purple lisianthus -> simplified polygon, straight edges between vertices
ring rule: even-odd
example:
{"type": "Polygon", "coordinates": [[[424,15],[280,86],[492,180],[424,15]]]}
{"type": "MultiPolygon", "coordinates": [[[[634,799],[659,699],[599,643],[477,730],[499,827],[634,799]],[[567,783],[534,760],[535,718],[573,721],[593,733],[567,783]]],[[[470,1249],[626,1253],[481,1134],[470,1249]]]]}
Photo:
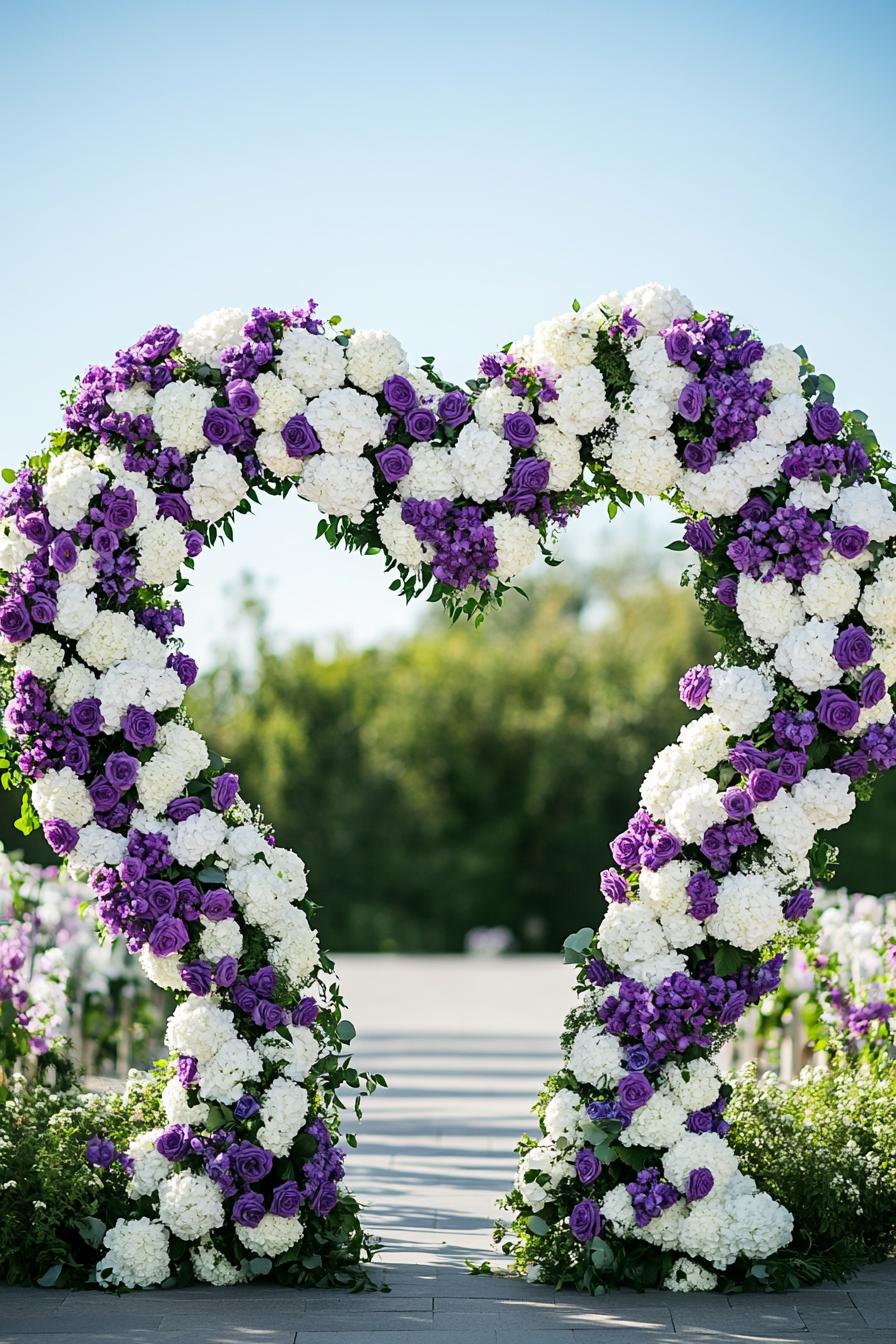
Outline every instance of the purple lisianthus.
{"type": "Polygon", "coordinates": [[[185,1157],[191,1150],[191,1141],[193,1137],[193,1131],[189,1125],[177,1123],[168,1125],[157,1138],[155,1144],[156,1150],[170,1162],[178,1161],[185,1157]]]}
{"type": "Polygon", "coordinates": [[[704,665],[696,665],[688,670],[679,681],[679,695],[684,704],[689,708],[695,710],[701,707],[705,702],[710,692],[712,683],[712,668],[704,665]]]}
{"type": "Polygon", "coordinates": [[[581,1184],[585,1185],[592,1184],[600,1175],[603,1166],[591,1148],[582,1148],[576,1154],[574,1162],[577,1177],[581,1184]]]}
{"type": "Polygon", "coordinates": [[[216,809],[223,812],[230,808],[235,800],[239,789],[239,778],[237,774],[230,772],[224,772],[215,778],[212,789],[212,803],[216,809]]]}
{"type": "Polygon", "coordinates": [[[232,1217],[234,1222],[240,1225],[248,1227],[257,1227],[266,1213],[264,1198],[255,1191],[247,1191],[236,1199],[232,1207],[232,1217]]]}
{"type": "Polygon", "coordinates": [[[247,379],[235,379],[227,384],[226,390],[227,400],[232,411],[241,419],[249,419],[253,417],[260,407],[260,400],[252,384],[247,379]]]}
{"type": "Polygon", "coordinates": [[[684,530],[684,539],[688,546],[698,554],[707,555],[711,553],[717,542],[716,535],[710,522],[706,517],[699,520],[690,519],[687,523],[684,530]]]}
{"type": "Polygon", "coordinates": [[[104,1169],[108,1169],[114,1161],[117,1155],[116,1147],[111,1140],[98,1136],[94,1136],[87,1141],[86,1148],[86,1159],[88,1163],[98,1166],[104,1169]]]}
{"type": "Polygon", "coordinates": [[[862,666],[871,660],[873,652],[873,644],[867,631],[861,626],[853,625],[845,628],[838,636],[833,647],[833,656],[839,667],[846,670],[862,666]]]}
{"type": "Polygon", "coordinates": [[[164,957],[174,954],[186,945],[189,940],[189,934],[182,920],[169,914],[164,914],[159,919],[149,936],[149,946],[155,956],[164,957]]]}
{"type": "Polygon", "coordinates": [[[58,818],[53,818],[44,823],[43,829],[47,842],[52,850],[58,855],[62,856],[71,852],[77,844],[80,832],[66,820],[58,818]]]}
{"type": "Polygon", "coordinates": [[[17,516],[17,530],[28,540],[36,546],[41,548],[48,545],[53,535],[53,531],[45,515],[41,511],[17,516]]]}
{"type": "Polygon", "coordinates": [[[623,1076],[619,1082],[617,1091],[619,1103],[625,1111],[631,1113],[645,1105],[650,1099],[654,1092],[653,1086],[643,1073],[634,1072],[623,1076]]]}
{"type": "Polygon", "coordinates": [[[685,1189],[685,1196],[688,1201],[700,1200],[709,1195],[714,1185],[714,1178],[710,1169],[705,1167],[692,1169],[688,1176],[685,1189]]]}
{"type": "Polygon", "coordinates": [[[104,772],[107,779],[121,793],[125,792],[135,784],[139,769],[139,762],[132,756],[124,752],[112,752],[106,760],[104,767],[104,772]]]}
{"type": "Polygon", "coordinates": [[[231,1160],[239,1178],[251,1184],[263,1180],[271,1171],[273,1164],[273,1154],[268,1150],[246,1140],[233,1145],[230,1151],[231,1160]]]}
{"type": "Polygon", "coordinates": [[[260,1108],[257,1099],[251,1094],[247,1093],[243,1093],[234,1105],[233,1110],[234,1117],[240,1121],[248,1119],[259,1113],[260,1108]]]}
{"type": "Polygon", "coordinates": [[[418,400],[417,393],[410,381],[406,377],[397,374],[387,378],[383,384],[382,392],[388,406],[402,416],[417,406],[418,400]]]}
{"type": "Polygon", "coordinates": [[[61,532],[54,539],[50,547],[50,562],[59,573],[69,573],[74,568],[78,560],[78,549],[71,535],[66,532],[61,532]]]}
{"type": "Polygon", "coordinates": [[[181,967],[180,974],[183,981],[190,993],[200,997],[208,995],[211,989],[212,981],[212,967],[207,961],[195,961],[181,967]]]}
{"type": "Polygon", "coordinates": [[[823,441],[835,437],[842,427],[842,418],[832,403],[817,401],[810,409],[808,414],[809,424],[816,439],[823,441]]]}
{"type": "Polygon", "coordinates": [[[609,868],[601,871],[600,876],[600,889],[603,895],[609,900],[617,903],[626,904],[630,902],[631,895],[627,880],[614,868],[609,868]]]}
{"type": "Polygon", "coordinates": [[[727,607],[732,608],[736,607],[738,583],[736,578],[732,576],[726,576],[720,580],[716,587],[715,592],[716,597],[720,603],[727,607]]]}
{"type": "Polygon", "coordinates": [[[764,767],[760,767],[751,770],[747,778],[747,786],[750,796],[755,803],[768,802],[774,800],[781,788],[781,781],[776,773],[764,767]]]}
{"type": "Polygon", "coordinates": [[[238,969],[238,964],[235,958],[231,956],[223,956],[217,963],[214,976],[215,982],[219,988],[224,989],[232,987],[237,979],[238,969]]]}
{"type": "Polygon", "coordinates": [[[233,913],[232,894],[225,888],[214,888],[203,892],[200,899],[201,912],[209,921],[216,922],[229,918],[233,913]]]}
{"type": "Polygon", "coordinates": [[[735,820],[740,820],[752,813],[754,801],[750,794],[745,789],[738,787],[731,787],[722,793],[720,801],[728,817],[735,820]]]}
{"type": "Polygon", "coordinates": [[[153,745],[156,739],[158,725],[154,715],[140,706],[130,705],[126,711],[121,722],[121,726],[124,737],[131,744],[139,749],[145,748],[153,745]]]}
{"type": "Polygon", "coordinates": [[[294,1025],[309,1027],[316,1021],[319,1013],[319,1006],[314,998],[310,996],[304,996],[292,1010],[291,1019],[294,1025]]]}
{"type": "Polygon", "coordinates": [[[178,824],[199,813],[202,807],[200,799],[192,795],[171,800],[166,808],[166,815],[173,821],[178,824]]]}
{"type": "Polygon", "coordinates": [[[270,1208],[270,1213],[276,1216],[287,1218],[295,1217],[302,1201],[302,1196],[298,1184],[293,1180],[289,1180],[275,1187],[272,1193],[270,1208]]]}
{"type": "Polygon", "coordinates": [[[442,396],[438,404],[438,417],[447,425],[452,428],[458,427],[469,420],[471,413],[471,405],[469,397],[461,391],[451,391],[442,396]]]}
{"type": "Polygon", "coordinates": [[[784,908],[784,915],[787,920],[796,921],[803,919],[814,905],[814,895],[810,888],[803,887],[790,897],[784,908]]]}
{"type": "Polygon", "coordinates": [[[569,1217],[569,1225],[574,1238],[582,1243],[587,1242],[600,1235],[604,1224],[604,1220],[598,1205],[589,1198],[576,1204],[571,1211],[569,1217]]]}
{"type": "Polygon", "coordinates": [[[841,735],[854,727],[858,723],[860,711],[859,706],[853,698],[846,693],[836,688],[828,688],[820,692],[816,711],[819,722],[833,731],[841,735]]]}
{"type": "Polygon", "coordinates": [[[281,431],[281,435],[288,456],[298,459],[302,459],[318,452],[321,448],[320,440],[314,428],[303,414],[297,414],[290,418],[281,431]]]}
{"type": "Polygon", "coordinates": [[[707,396],[707,387],[699,381],[691,381],[681,392],[678,399],[678,412],[686,420],[693,423],[701,418],[706,404],[707,396]]]}
{"type": "MultiPolygon", "coordinates": [[[[531,415],[522,411],[516,411],[505,415],[503,421],[503,436],[514,448],[529,448],[536,442],[538,432],[536,423],[531,415]]],[[[522,483],[514,481],[514,485],[522,483]]]]}
{"type": "Polygon", "coordinates": [[[856,525],[847,525],[833,531],[831,535],[831,546],[836,553],[849,560],[854,560],[867,548],[870,538],[868,531],[856,525]]]}
{"type": "Polygon", "coordinates": [[[242,436],[242,429],[238,418],[233,410],[212,406],[206,412],[203,423],[203,434],[210,443],[220,446],[230,445],[239,442],[242,436]]]}
{"type": "Polygon", "coordinates": [[[883,699],[887,692],[887,684],[885,674],[878,666],[868,671],[862,679],[859,691],[859,702],[862,708],[868,709],[874,707],[883,699]]]}
{"type": "Polygon", "coordinates": [[[431,439],[437,428],[437,421],[434,413],[429,407],[415,407],[405,415],[405,426],[410,437],[417,441],[426,441],[431,439]]]}
{"type": "Polygon", "coordinates": [[[413,459],[408,449],[401,445],[396,444],[383,449],[374,455],[385,479],[391,483],[397,482],[405,477],[411,469],[413,463],[413,459]]]}

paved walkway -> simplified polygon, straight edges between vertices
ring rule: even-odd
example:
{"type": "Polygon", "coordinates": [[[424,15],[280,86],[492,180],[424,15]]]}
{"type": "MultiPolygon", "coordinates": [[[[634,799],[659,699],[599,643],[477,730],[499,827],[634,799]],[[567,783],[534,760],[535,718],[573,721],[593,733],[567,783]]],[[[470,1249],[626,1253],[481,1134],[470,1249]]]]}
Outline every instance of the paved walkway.
{"type": "Polygon", "coordinates": [[[202,1287],[101,1298],[98,1294],[0,1288],[0,1344],[85,1344],[89,1341],[168,1344],[410,1344],[646,1344],[801,1341],[805,1344],[892,1344],[896,1339],[896,1265],[873,1266],[844,1288],[811,1289],[799,1294],[735,1296],[618,1293],[601,1300],[499,1277],[469,1276],[464,1259],[494,1259],[489,1240],[495,1197],[508,1187],[513,1175],[512,1145],[529,1120],[528,1109],[545,1076],[556,1066],[558,1033],[569,999],[570,972],[551,957],[487,962],[463,958],[345,957],[339,961],[351,1016],[359,1027],[358,1062],[386,1073],[391,1088],[371,1102],[360,1149],[350,1157],[351,1185],[367,1205],[367,1225],[384,1243],[377,1274],[391,1284],[391,1294],[353,1296],[325,1291],[300,1292],[261,1285],[223,1290],[202,1287]]]}

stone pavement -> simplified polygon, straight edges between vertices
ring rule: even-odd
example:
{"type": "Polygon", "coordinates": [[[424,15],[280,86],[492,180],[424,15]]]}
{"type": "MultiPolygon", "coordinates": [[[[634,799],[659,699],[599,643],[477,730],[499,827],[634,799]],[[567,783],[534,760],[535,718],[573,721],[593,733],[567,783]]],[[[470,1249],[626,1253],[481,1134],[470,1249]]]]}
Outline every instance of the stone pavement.
{"type": "Polygon", "coordinates": [[[367,1226],[385,1243],[376,1275],[390,1284],[391,1293],[353,1295],[253,1285],[223,1290],[197,1286],[173,1291],[145,1291],[119,1297],[0,1287],[0,1344],[85,1344],[89,1341],[168,1344],[410,1344],[646,1344],[800,1341],[809,1344],[896,1344],[896,1265],[871,1266],[848,1285],[806,1290],[799,1294],[734,1296],[620,1293],[595,1299],[497,1276],[470,1276],[464,1259],[502,1261],[491,1253],[489,1237],[496,1197],[507,1188],[513,1176],[513,1143],[529,1121],[527,1111],[544,1077],[556,1066],[559,1028],[569,1003],[570,971],[551,957],[499,960],[346,956],[338,959],[351,1017],[359,1028],[357,1061],[386,1074],[392,1086],[370,1102],[359,1150],[350,1156],[351,1185],[367,1204],[367,1226]]]}

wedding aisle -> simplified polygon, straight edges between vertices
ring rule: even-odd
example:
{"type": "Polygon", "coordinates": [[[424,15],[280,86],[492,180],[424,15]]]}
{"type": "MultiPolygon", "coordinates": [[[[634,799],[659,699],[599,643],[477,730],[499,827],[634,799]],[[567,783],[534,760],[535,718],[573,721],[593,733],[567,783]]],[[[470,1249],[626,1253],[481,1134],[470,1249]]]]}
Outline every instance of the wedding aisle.
{"type": "Polygon", "coordinates": [[[559,1028],[568,1005],[571,972],[552,957],[493,960],[456,957],[357,956],[338,959],[350,1016],[359,1027],[357,1062],[386,1074],[391,1087],[372,1100],[349,1169],[353,1189],[366,1203],[365,1222],[384,1244],[375,1276],[390,1283],[391,1293],[356,1295],[322,1291],[301,1292],[264,1285],[225,1289],[197,1286],[177,1291],[149,1290],[106,1300],[97,1294],[0,1288],[0,1344],[113,1344],[358,1344],[367,1339],[388,1344],[644,1344],[802,1341],[806,1344],[890,1344],[896,1312],[896,1275],[890,1265],[871,1267],[849,1285],[782,1296],[736,1297],[622,1293],[595,1299],[494,1276],[470,1276],[464,1262],[491,1259],[490,1235],[495,1199],[514,1178],[513,1143],[529,1121],[528,1108],[547,1074],[557,1065],[559,1028]]]}

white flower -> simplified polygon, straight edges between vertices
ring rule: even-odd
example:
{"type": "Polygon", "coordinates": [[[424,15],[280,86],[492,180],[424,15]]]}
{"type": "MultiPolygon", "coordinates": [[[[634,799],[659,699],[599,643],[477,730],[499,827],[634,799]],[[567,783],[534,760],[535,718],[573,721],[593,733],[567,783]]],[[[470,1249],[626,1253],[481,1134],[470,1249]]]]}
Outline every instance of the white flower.
{"type": "Polygon", "coordinates": [[[191,456],[201,452],[208,446],[202,429],[206,413],[213,404],[214,390],[189,379],[169,382],[155,394],[152,413],[153,425],[164,447],[174,447],[186,455],[191,456]]]}
{"type": "Polygon", "coordinates": [[[376,330],[356,330],[351,337],[346,352],[346,365],[348,380],[367,393],[378,394],[387,378],[396,374],[406,375],[408,371],[407,356],[399,341],[388,332],[376,330]]]}
{"type": "Polygon", "coordinates": [[[127,1153],[133,1160],[133,1171],[130,1178],[128,1188],[130,1194],[137,1197],[154,1193],[160,1183],[170,1173],[171,1163],[156,1149],[156,1141],[163,1132],[160,1128],[144,1132],[134,1137],[128,1145],[127,1153]]]}
{"type": "Polygon", "coordinates": [[[191,1249],[190,1257],[197,1280],[215,1286],[229,1286],[242,1281],[246,1275],[239,1268],[232,1265],[221,1252],[216,1249],[210,1240],[205,1239],[191,1249]]]}
{"type": "Polygon", "coordinates": [[[31,671],[36,678],[45,683],[52,683],[65,660],[65,651],[62,645],[50,635],[38,634],[18,647],[15,659],[16,672],[31,671]]]}
{"type": "Polygon", "coordinates": [[[181,959],[176,953],[165,957],[158,957],[152,951],[147,942],[141,949],[138,958],[143,971],[151,982],[161,988],[183,992],[185,987],[180,972],[182,965],[181,959]]]}
{"type": "Polygon", "coordinates": [[[713,937],[747,951],[755,951],[769,941],[779,930],[783,922],[780,892],[761,877],[753,874],[736,873],[727,875],[720,880],[716,898],[718,910],[706,920],[706,929],[713,937]]]}
{"type": "Polygon", "coordinates": [[[695,1168],[704,1167],[711,1171],[714,1181],[714,1190],[719,1193],[739,1170],[738,1158],[730,1146],[716,1133],[693,1134],[688,1133],[678,1139],[663,1157],[663,1171],[668,1181],[684,1192],[690,1172],[695,1168]]]}
{"type": "Polygon", "coordinates": [[[706,1292],[715,1290],[718,1282],[717,1276],[690,1259],[682,1257],[675,1261],[663,1284],[666,1289],[675,1292],[706,1292]]]}
{"type": "Polygon", "coordinates": [[[554,421],[563,432],[572,435],[587,435],[603,425],[610,413],[610,407],[606,398],[604,381],[601,372],[591,363],[572,367],[564,371],[557,381],[557,400],[542,404],[542,413],[554,421]]]}
{"type": "Polygon", "coordinates": [[[649,282],[630,291],[622,298],[620,309],[629,308],[642,324],[642,331],[645,336],[655,335],[671,325],[676,318],[687,318],[693,313],[693,306],[688,298],[677,289],[665,286],[657,282],[649,282]]]}
{"type": "Polygon", "coordinates": [[[708,699],[708,703],[723,725],[735,734],[749,733],[763,722],[768,715],[775,697],[775,688],[771,681],[760,673],[745,666],[736,666],[728,668],[714,668],[712,675],[712,684],[708,699]]]}
{"type": "Polygon", "coordinates": [[[750,377],[753,382],[772,380],[772,396],[777,397],[801,394],[800,374],[801,370],[801,357],[795,352],[780,344],[774,344],[766,347],[762,358],[750,366],[750,377]]]}
{"type": "Polygon", "coordinates": [[[816,828],[800,805],[790,793],[782,789],[772,801],[757,804],[754,809],[753,819],[758,830],[767,838],[774,848],[786,855],[804,857],[810,850],[814,841],[816,828]]]}
{"type": "Polygon", "coordinates": [[[714,780],[704,778],[700,783],[683,790],[677,795],[667,811],[666,822],[669,829],[684,842],[698,844],[709,827],[726,822],[726,814],[721,802],[721,795],[714,780]]]}
{"type": "Polygon", "coordinates": [[[113,411],[119,414],[126,413],[133,418],[142,415],[152,415],[153,398],[148,386],[145,382],[138,381],[129,388],[117,391],[107,392],[106,397],[106,402],[113,411]]]}
{"type": "Polygon", "coordinates": [[[714,1193],[690,1206],[682,1237],[689,1252],[706,1259],[718,1269],[725,1268],[741,1255],[753,1260],[762,1260],[790,1241],[794,1221],[788,1211],[763,1192],[757,1192],[754,1181],[739,1175],[718,1196],[714,1193]]]}
{"type": "Polygon", "coordinates": [[[193,466],[193,477],[191,486],[184,494],[195,518],[202,521],[215,522],[235,508],[243,498],[247,489],[247,484],[242,475],[237,459],[218,446],[212,446],[198,457],[193,466]]]}
{"type": "Polygon", "coordinates": [[[31,800],[42,823],[52,819],[65,820],[75,827],[81,827],[93,820],[94,810],[92,801],[85,785],[69,766],[58,770],[49,770],[39,779],[31,782],[31,800]]]}
{"type": "Polygon", "coordinates": [[[403,521],[401,515],[401,503],[394,499],[386,507],[378,520],[378,532],[384,548],[389,556],[411,569],[416,569],[424,561],[426,554],[425,547],[417,539],[413,527],[403,521]]]}
{"type": "Polygon", "coordinates": [[[813,769],[792,789],[792,795],[815,827],[821,830],[831,830],[846,824],[854,811],[856,799],[850,788],[850,781],[847,776],[825,769],[813,769]]]}
{"type": "Polygon", "coordinates": [[[192,1241],[223,1225],[225,1218],[223,1198],[216,1184],[205,1174],[183,1171],[171,1175],[158,1187],[159,1219],[181,1240],[192,1241]]]}
{"type": "Polygon", "coordinates": [[[668,941],[658,921],[643,903],[635,902],[630,904],[610,903],[598,930],[599,943],[607,961],[629,977],[641,979],[650,987],[654,987],[664,976],[684,967],[683,959],[673,957],[670,962],[671,951],[668,941]]]}
{"type": "Polygon", "coordinates": [[[253,418],[256,425],[260,430],[279,435],[288,421],[305,410],[307,403],[307,399],[302,391],[291,381],[272,372],[268,371],[260,374],[253,383],[253,388],[259,399],[259,408],[253,418]]]}
{"type": "Polygon", "coordinates": [[[103,1242],[108,1252],[98,1263],[96,1268],[97,1280],[102,1286],[114,1285],[128,1288],[147,1287],[161,1283],[169,1277],[169,1233],[163,1224],[144,1217],[136,1220],[118,1219],[114,1226],[106,1231],[103,1242]]]}
{"type": "Polygon", "coordinates": [[[77,639],[84,634],[96,619],[98,610],[96,599],[82,585],[70,583],[60,585],[57,594],[57,610],[53,622],[54,630],[62,636],[73,639],[77,639]]]}
{"type": "Polygon", "coordinates": [[[681,792],[702,782],[704,773],[680,745],[674,744],[660,750],[642,783],[640,797],[642,806],[649,811],[654,819],[661,820],[665,818],[670,805],[681,792]]]}
{"type": "Polygon", "coordinates": [[[807,415],[806,404],[800,391],[781,395],[770,403],[768,414],[760,419],[759,432],[763,441],[771,445],[788,445],[799,439],[805,432],[807,424],[807,415]]]}
{"type": "Polygon", "coordinates": [[[803,625],[793,628],[779,644],[774,657],[775,668],[800,690],[810,692],[833,686],[841,680],[843,673],[831,653],[838,631],[834,622],[811,619],[803,625]]]}
{"type": "Polygon", "coordinates": [[[646,1104],[635,1111],[629,1126],[620,1133],[618,1141],[627,1146],[667,1149],[683,1135],[688,1113],[683,1105],[670,1095],[656,1090],[646,1104]]]}
{"type": "Polygon", "coordinates": [[[255,1228],[236,1224],[236,1233],[238,1238],[254,1255],[272,1258],[283,1253],[299,1243],[303,1234],[303,1226],[298,1217],[286,1218],[266,1213],[255,1228]]]}
{"type": "Polygon", "coordinates": [[[503,378],[499,377],[491,382],[479,395],[474,404],[474,414],[476,422],[484,428],[489,429],[499,434],[503,434],[504,419],[506,415],[522,411],[531,414],[533,407],[531,400],[515,396],[505,384],[503,378]]]}
{"type": "MultiPolygon", "coordinates": [[[[201,1101],[195,1104],[191,1102],[189,1093],[175,1073],[166,1083],[161,1096],[162,1107],[168,1124],[190,1124],[198,1127],[206,1123],[209,1113],[209,1106],[201,1101]]],[[[181,981],[180,989],[182,993],[184,987],[181,981]]]]}
{"type": "Polygon", "coordinates": [[[626,1071],[621,1048],[617,1038],[607,1033],[597,1024],[590,1024],[581,1029],[573,1041],[569,1052],[568,1067],[579,1082],[596,1086],[615,1085],[626,1071]]]}
{"type": "Polygon", "coordinates": [[[624,1184],[619,1184],[611,1189],[603,1198],[601,1202],[601,1210],[614,1232],[619,1236],[623,1237],[635,1234],[636,1225],[631,1198],[624,1184]]]}
{"type": "Polygon", "coordinates": [[[96,676],[82,663],[76,661],[61,670],[53,689],[52,696],[53,703],[63,714],[67,714],[75,703],[83,699],[92,697],[95,693],[96,685],[96,676]]]}
{"type": "Polygon", "coordinates": [[[803,605],[808,615],[839,622],[856,606],[861,592],[861,581],[858,574],[849,562],[834,555],[829,555],[822,563],[817,574],[807,574],[802,580],[803,605]]]}
{"type": "Polygon", "coordinates": [[[729,732],[715,713],[705,713],[684,725],[679,733],[678,742],[688,759],[701,770],[708,771],[714,768],[727,755],[728,749],[729,732]]]}
{"type": "Polygon", "coordinates": [[[828,487],[822,482],[806,478],[802,480],[791,478],[792,488],[787,500],[788,505],[806,508],[813,512],[828,512],[839,495],[840,487],[832,481],[828,487]]]}
{"type": "Polygon", "coordinates": [[[281,478],[298,476],[302,468],[302,460],[289,454],[280,431],[265,431],[260,434],[255,444],[255,450],[260,461],[275,475],[281,478]]]}
{"type": "Polygon", "coordinates": [[[451,451],[444,447],[428,443],[422,443],[410,449],[412,466],[408,474],[398,482],[398,491],[402,498],[412,498],[427,501],[443,498],[454,499],[459,492],[451,451]]]}
{"type": "Polygon", "coordinates": [[[176,861],[186,867],[198,867],[205,858],[214,853],[227,835],[227,825],[219,814],[203,807],[199,812],[176,825],[174,837],[170,844],[170,850],[176,861]]]}
{"type": "Polygon", "coordinates": [[[552,1199],[556,1186],[573,1175],[574,1165],[568,1149],[560,1151],[551,1140],[546,1138],[522,1156],[517,1169],[514,1185],[524,1201],[533,1211],[538,1212],[552,1199]],[[525,1179],[531,1173],[548,1178],[543,1182],[537,1179],[525,1179]]]}
{"type": "Polygon", "coordinates": [[[458,485],[459,493],[480,503],[498,498],[504,491],[511,464],[511,448],[509,443],[491,430],[482,428],[474,424],[467,424],[461,431],[451,453],[451,467],[458,485]]]}
{"type": "Polygon", "coordinates": [[[548,489],[553,492],[565,491],[578,479],[582,471],[582,465],[578,441],[575,437],[565,434],[555,425],[539,424],[536,450],[538,457],[549,462],[550,467],[548,489]]]}
{"type": "Polygon", "coordinates": [[[260,1111],[260,1126],[257,1137],[258,1142],[279,1157],[287,1155],[296,1136],[306,1120],[308,1108],[308,1095],[304,1088],[286,1078],[275,1078],[263,1098],[260,1111]]]}
{"type": "Polygon", "coordinates": [[[644,869],[639,876],[639,897],[653,915],[660,915],[664,912],[683,913],[688,910],[689,900],[686,890],[687,883],[696,870],[696,865],[684,860],[672,860],[655,871],[644,869]]]}
{"type": "Polygon", "coordinates": [[[875,482],[865,482],[842,488],[833,509],[833,520],[838,527],[853,525],[860,527],[869,533],[871,541],[885,542],[896,536],[896,514],[889,493],[875,482]]]}
{"type": "Polygon", "coordinates": [[[662,431],[653,437],[645,430],[634,425],[630,416],[624,415],[620,417],[620,427],[613,444],[609,459],[610,470],[620,484],[629,490],[652,496],[662,495],[673,486],[680,473],[680,468],[675,441],[671,434],[662,431]]]}
{"type": "Polygon", "coordinates": [[[68,856],[68,866],[70,870],[88,872],[100,865],[117,866],[125,855],[127,844],[126,838],[113,831],[91,822],[81,828],[76,847],[68,856]]]}
{"type": "Polygon", "coordinates": [[[539,556],[540,532],[523,517],[499,512],[492,517],[490,524],[495,537],[497,552],[497,561],[494,572],[500,581],[509,583],[539,556]]]}
{"type": "Polygon", "coordinates": [[[680,393],[690,380],[691,376],[686,370],[670,362],[666,353],[664,340],[658,335],[650,335],[629,346],[626,352],[629,366],[634,383],[648,386],[660,397],[671,406],[676,406],[680,393]]]}
{"type": "Polygon", "coordinates": [[[722,1080],[717,1065],[710,1059],[698,1058],[681,1065],[670,1062],[665,1064],[660,1085],[690,1112],[708,1107],[717,1100],[722,1080]]]}
{"type": "Polygon", "coordinates": [[[319,1046],[311,1030],[306,1027],[291,1025],[287,1028],[289,1034],[287,1039],[277,1032],[267,1032],[257,1041],[257,1049],[262,1056],[279,1064],[285,1077],[299,1083],[305,1079],[319,1055],[319,1046]]]}
{"type": "Polygon", "coordinates": [[[149,524],[139,534],[137,545],[138,559],[136,574],[143,584],[166,586],[173,583],[187,554],[184,527],[173,518],[166,517],[149,524]]]}
{"type": "Polygon", "coordinates": [[[238,920],[231,918],[215,921],[208,920],[205,916],[200,916],[200,949],[204,957],[215,963],[225,956],[239,957],[243,947],[243,936],[238,920]]]}
{"type": "Polygon", "coordinates": [[[347,516],[354,522],[360,522],[375,502],[374,478],[372,464],[365,458],[343,453],[325,453],[321,452],[305,460],[298,486],[299,494],[317,504],[321,512],[328,515],[347,516]]]}
{"type": "Polygon", "coordinates": [[[329,452],[360,456],[366,446],[379,446],[383,438],[383,424],[374,398],[362,394],[352,388],[341,388],[324,392],[309,403],[306,412],[306,418],[316,431],[323,449],[329,452]]]}
{"type": "Polygon", "coordinates": [[[102,472],[95,469],[84,454],[74,449],[68,449],[50,458],[43,497],[49,521],[55,529],[70,529],[83,518],[93,497],[105,483],[106,479],[102,472]]]}
{"type": "Polygon", "coordinates": [[[886,556],[880,562],[874,574],[872,582],[865,587],[858,609],[869,625],[882,631],[896,643],[896,556],[886,556]]]}
{"type": "Polygon", "coordinates": [[[250,316],[238,308],[224,308],[199,317],[182,337],[180,344],[184,354],[213,368],[221,369],[221,354],[227,349],[241,345],[243,341],[243,330],[250,316]]]}
{"type": "Polygon", "coordinates": [[[34,544],[22,535],[16,526],[14,517],[0,520],[0,570],[9,573],[15,572],[29,557],[35,549],[34,544]]]}
{"type": "Polygon", "coordinates": [[[544,1123],[547,1134],[555,1141],[562,1138],[571,1143],[578,1137],[583,1121],[583,1100],[577,1093],[567,1088],[561,1088],[553,1095],[545,1110],[544,1123]]]}
{"type": "Polygon", "coordinates": [[[538,323],[533,332],[532,340],[539,357],[539,364],[546,358],[561,370],[590,363],[594,355],[596,330],[598,325],[593,316],[588,316],[582,311],[570,311],[538,323]]]}
{"type": "Polygon", "coordinates": [[[287,903],[275,928],[267,928],[273,938],[270,950],[271,961],[292,985],[301,986],[307,981],[318,964],[320,955],[318,933],[311,928],[306,913],[287,903]]]}
{"type": "Polygon", "coordinates": [[[93,688],[89,693],[100,698],[104,723],[107,731],[116,731],[129,706],[136,705],[154,713],[179,706],[183,701],[186,689],[173,669],[149,665],[136,658],[126,658],[112,667],[95,680],[93,688]]]}
{"type": "Polygon", "coordinates": [[[104,671],[129,656],[136,644],[136,631],[133,617],[120,612],[102,611],[95,616],[92,623],[79,638],[77,645],[77,653],[84,662],[100,671],[104,671]]]}
{"type": "Polygon", "coordinates": [[[780,574],[769,580],[756,580],[743,573],[738,580],[736,609],[745,631],[751,640],[759,641],[766,645],[776,645],[794,626],[803,623],[803,606],[787,579],[780,574]]]}
{"type": "Polygon", "coordinates": [[[281,374],[295,384],[309,397],[316,396],[328,389],[341,387],[345,381],[346,370],[345,355],[341,345],[323,335],[314,335],[299,326],[284,332],[280,362],[281,374]]]}

